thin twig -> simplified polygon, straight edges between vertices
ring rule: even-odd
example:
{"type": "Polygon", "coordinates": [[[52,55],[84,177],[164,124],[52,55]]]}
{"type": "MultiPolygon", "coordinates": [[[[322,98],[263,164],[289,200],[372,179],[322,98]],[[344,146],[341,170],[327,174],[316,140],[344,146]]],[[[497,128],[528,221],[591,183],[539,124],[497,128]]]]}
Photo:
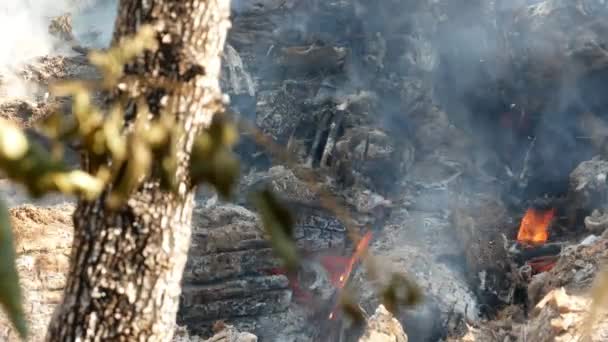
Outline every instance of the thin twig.
{"type": "Polygon", "coordinates": [[[526,152],[525,158],[524,159],[524,163],[519,178],[521,180],[523,180],[527,173],[528,169],[528,164],[531,156],[531,152],[535,145],[536,137],[534,137],[531,142],[526,152]]]}

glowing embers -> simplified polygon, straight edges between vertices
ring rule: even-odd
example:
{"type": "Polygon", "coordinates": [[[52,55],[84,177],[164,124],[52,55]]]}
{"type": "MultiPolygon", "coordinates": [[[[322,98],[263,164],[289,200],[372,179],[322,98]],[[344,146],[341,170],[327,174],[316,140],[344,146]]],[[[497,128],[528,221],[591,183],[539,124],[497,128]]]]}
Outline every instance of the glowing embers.
{"type": "Polygon", "coordinates": [[[529,208],[522,219],[517,236],[517,241],[522,244],[535,245],[543,244],[547,242],[549,235],[549,226],[555,214],[555,209],[541,210],[539,209],[529,208]]]}
{"type": "Polygon", "coordinates": [[[315,257],[307,273],[304,269],[296,274],[287,274],[284,269],[276,268],[266,270],[265,273],[274,275],[279,274],[283,274],[287,276],[290,288],[293,292],[294,301],[305,306],[317,307],[316,302],[330,298],[331,311],[328,317],[330,319],[335,319],[338,315],[339,304],[336,303],[336,299],[340,296],[340,292],[346,285],[351,275],[357,264],[365,254],[372,238],[371,231],[363,235],[357,244],[353,252],[350,256],[343,256],[327,255],[316,258],[315,257]],[[317,293],[319,286],[322,282],[321,278],[328,280],[328,288],[331,292],[331,296],[326,296],[322,294],[323,291],[317,293]],[[320,268],[312,267],[317,261],[320,268]],[[319,271],[325,275],[319,277],[319,271]],[[309,282],[315,283],[310,286],[309,282]]]}
{"type": "Polygon", "coordinates": [[[556,265],[558,258],[557,256],[545,256],[543,257],[538,257],[527,261],[527,264],[535,274],[549,271],[556,265]]]}
{"type": "Polygon", "coordinates": [[[359,241],[353,253],[350,257],[334,256],[330,255],[320,257],[320,263],[327,272],[330,280],[332,284],[335,288],[340,289],[344,287],[353,270],[354,267],[364,254],[368,247],[372,237],[371,232],[367,232],[359,241]]]}
{"type": "MultiPolygon", "coordinates": [[[[358,242],[352,256],[348,260],[344,269],[337,278],[332,275],[332,281],[338,290],[338,291],[344,288],[352,272],[354,267],[360,259],[364,256],[371,241],[372,235],[371,231],[368,231],[358,242]]],[[[328,317],[329,319],[333,319],[336,317],[337,305],[331,312],[328,317]]]]}

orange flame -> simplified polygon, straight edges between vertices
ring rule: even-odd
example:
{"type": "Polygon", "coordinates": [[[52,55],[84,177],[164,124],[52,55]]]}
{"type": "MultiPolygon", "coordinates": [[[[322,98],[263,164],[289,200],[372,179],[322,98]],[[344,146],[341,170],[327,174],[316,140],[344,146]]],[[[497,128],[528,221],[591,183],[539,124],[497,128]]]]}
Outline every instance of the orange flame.
{"type": "Polygon", "coordinates": [[[371,231],[368,231],[359,241],[352,256],[349,261],[345,270],[339,278],[338,288],[343,288],[351,274],[354,266],[365,253],[366,252],[372,237],[371,231]]]}
{"type": "MultiPolygon", "coordinates": [[[[343,272],[339,276],[335,285],[339,290],[344,288],[356,264],[366,252],[372,237],[371,231],[368,231],[359,241],[356,246],[352,256],[348,260],[346,267],[343,272]]],[[[337,308],[334,308],[327,318],[334,319],[336,316],[336,312],[337,308]]]]}
{"type": "MultiPolygon", "coordinates": [[[[365,234],[358,242],[353,253],[350,257],[336,256],[324,256],[320,258],[320,262],[323,267],[328,273],[330,282],[338,291],[344,288],[356,264],[363,256],[367,250],[372,237],[371,231],[365,234]]],[[[312,302],[313,297],[312,293],[306,290],[301,288],[295,276],[287,274],[284,269],[276,268],[265,270],[265,273],[274,275],[279,274],[283,274],[287,275],[288,281],[294,295],[296,302],[304,304],[312,302]]],[[[331,321],[337,317],[337,304],[329,315],[331,321]]]]}
{"type": "Polygon", "coordinates": [[[517,242],[525,244],[542,244],[546,242],[549,234],[548,231],[549,226],[555,214],[555,209],[541,210],[530,208],[527,211],[521,222],[517,237],[517,242]]]}

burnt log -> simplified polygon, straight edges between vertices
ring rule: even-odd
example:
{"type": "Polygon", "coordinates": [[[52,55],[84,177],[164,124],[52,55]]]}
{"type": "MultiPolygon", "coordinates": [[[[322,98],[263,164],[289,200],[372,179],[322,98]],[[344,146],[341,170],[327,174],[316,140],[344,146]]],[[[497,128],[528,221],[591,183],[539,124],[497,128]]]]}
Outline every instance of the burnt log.
{"type": "Polygon", "coordinates": [[[316,208],[306,205],[301,204],[291,206],[297,208],[294,212],[296,215],[296,220],[295,237],[297,245],[309,251],[315,251],[326,250],[332,248],[344,248],[346,240],[346,229],[343,224],[329,213],[326,209],[316,208]]]}
{"type": "Polygon", "coordinates": [[[251,324],[261,317],[285,311],[291,300],[291,291],[288,287],[287,277],[276,273],[281,264],[264,238],[264,233],[256,214],[243,207],[232,205],[218,205],[210,202],[206,207],[199,207],[194,210],[192,242],[184,275],[184,285],[182,291],[178,321],[193,331],[209,336],[214,321],[224,320],[243,328],[251,329],[251,324]]]}
{"type": "Polygon", "coordinates": [[[191,293],[185,295],[182,304],[182,309],[180,315],[182,321],[195,329],[198,323],[202,321],[212,321],[225,317],[261,316],[284,311],[292,298],[288,291],[265,291],[251,294],[245,297],[239,297],[216,300],[207,302],[199,300],[196,296],[191,293]]]}
{"type": "Polygon", "coordinates": [[[517,243],[514,248],[508,251],[512,256],[514,261],[519,264],[522,264],[530,260],[535,258],[551,256],[555,256],[559,255],[562,250],[564,243],[547,243],[539,246],[523,247],[523,248],[517,243]]]}
{"type": "Polygon", "coordinates": [[[187,292],[193,295],[188,299],[192,299],[189,303],[203,303],[216,300],[235,298],[239,296],[247,296],[263,292],[268,292],[274,289],[286,289],[288,285],[287,279],[279,275],[271,275],[267,276],[254,276],[244,277],[237,279],[220,283],[219,282],[204,284],[192,284],[185,286],[187,292]]]}
{"type": "Polygon", "coordinates": [[[236,277],[254,274],[262,274],[280,266],[280,262],[274,258],[273,252],[270,247],[262,249],[247,249],[240,251],[213,254],[197,257],[195,253],[191,253],[184,276],[184,280],[196,283],[201,282],[201,279],[208,279],[208,281],[222,281],[232,279],[236,277]]]}

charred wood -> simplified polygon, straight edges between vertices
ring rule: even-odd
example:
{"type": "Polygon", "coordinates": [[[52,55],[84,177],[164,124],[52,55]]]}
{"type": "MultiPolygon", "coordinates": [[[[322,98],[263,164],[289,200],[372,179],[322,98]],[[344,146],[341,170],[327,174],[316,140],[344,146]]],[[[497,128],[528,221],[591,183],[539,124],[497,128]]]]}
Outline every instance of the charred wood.
{"type": "Polygon", "coordinates": [[[523,246],[516,244],[513,249],[509,250],[509,252],[512,256],[515,262],[522,264],[529,260],[536,258],[550,256],[556,256],[560,254],[566,243],[547,243],[542,245],[536,246],[523,246]]]}
{"type": "Polygon", "coordinates": [[[280,52],[279,63],[291,72],[300,72],[304,73],[326,71],[332,72],[339,71],[344,64],[344,60],[348,54],[348,49],[340,47],[311,45],[313,46],[298,46],[282,48],[280,52]]]}
{"type": "Polygon", "coordinates": [[[338,112],[335,116],[331,123],[329,131],[323,152],[321,157],[320,164],[321,167],[328,167],[335,148],[339,133],[342,129],[342,122],[344,119],[344,114],[338,112]]]}
{"type": "Polygon", "coordinates": [[[236,318],[246,316],[261,316],[283,311],[286,309],[291,299],[291,294],[289,291],[279,290],[272,291],[268,291],[250,292],[248,296],[241,296],[233,298],[218,299],[211,301],[200,300],[194,293],[190,293],[184,296],[182,302],[182,309],[180,312],[180,321],[195,326],[198,322],[216,320],[221,317],[232,318],[236,318]]]}

